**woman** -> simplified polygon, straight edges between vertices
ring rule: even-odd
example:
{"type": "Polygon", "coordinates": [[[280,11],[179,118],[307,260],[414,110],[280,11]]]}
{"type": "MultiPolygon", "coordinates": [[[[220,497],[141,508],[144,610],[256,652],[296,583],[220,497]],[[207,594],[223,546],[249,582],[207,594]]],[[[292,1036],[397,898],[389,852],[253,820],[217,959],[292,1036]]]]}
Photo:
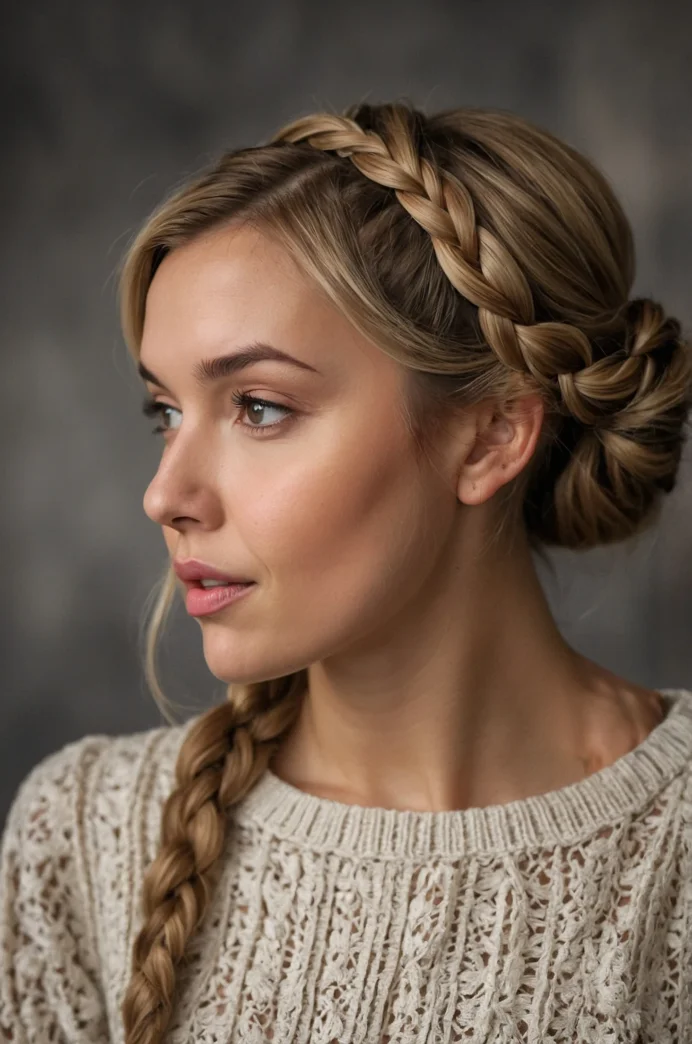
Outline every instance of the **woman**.
{"type": "Polygon", "coordinates": [[[582,657],[561,637],[539,584],[531,553],[549,545],[582,549],[626,539],[654,521],[663,494],[674,487],[692,387],[692,361],[678,324],[650,299],[630,299],[634,261],[630,229],[604,178],[572,149],[512,114],[460,109],[429,117],[401,102],[312,115],[287,125],[265,146],[234,151],[175,193],[146,224],[129,250],[122,276],[123,325],[162,435],[162,459],[143,501],[148,516],[163,529],[170,564],[151,628],[146,674],[164,707],[154,668],[154,643],[176,589],[201,627],[206,663],[228,686],[228,700],[189,721],[122,737],[88,736],[52,755],[32,770],[15,798],[3,841],[3,936],[0,1025],[10,1041],[236,1042],[679,1041],[692,1039],[692,693],[685,689],[648,690],[582,657]]]}

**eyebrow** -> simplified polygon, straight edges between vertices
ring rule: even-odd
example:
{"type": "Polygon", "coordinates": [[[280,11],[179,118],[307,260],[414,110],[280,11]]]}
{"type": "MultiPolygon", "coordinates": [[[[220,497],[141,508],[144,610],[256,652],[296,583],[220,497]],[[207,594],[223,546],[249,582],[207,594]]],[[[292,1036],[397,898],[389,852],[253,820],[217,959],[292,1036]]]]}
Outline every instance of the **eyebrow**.
{"type": "MultiPolygon", "coordinates": [[[[268,344],[261,342],[254,342],[233,353],[214,358],[202,360],[194,365],[192,372],[195,380],[201,387],[229,376],[254,363],[266,360],[284,362],[314,373],[320,373],[316,368],[268,344]]],[[[143,380],[152,382],[168,393],[166,386],[140,361],[137,368],[138,373],[143,380]]]]}

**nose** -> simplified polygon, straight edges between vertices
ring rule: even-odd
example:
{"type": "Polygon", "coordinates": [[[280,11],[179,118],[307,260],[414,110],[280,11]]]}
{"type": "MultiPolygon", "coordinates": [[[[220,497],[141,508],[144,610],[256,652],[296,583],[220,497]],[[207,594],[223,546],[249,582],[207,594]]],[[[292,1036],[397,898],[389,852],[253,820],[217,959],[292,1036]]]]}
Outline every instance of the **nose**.
{"type": "Polygon", "coordinates": [[[220,523],[222,515],[222,504],[209,470],[209,462],[205,465],[185,451],[178,436],[175,446],[171,446],[164,455],[154,476],[146,489],[143,499],[143,509],[151,520],[161,526],[179,529],[192,522],[200,523],[206,528],[213,528],[220,523]]]}

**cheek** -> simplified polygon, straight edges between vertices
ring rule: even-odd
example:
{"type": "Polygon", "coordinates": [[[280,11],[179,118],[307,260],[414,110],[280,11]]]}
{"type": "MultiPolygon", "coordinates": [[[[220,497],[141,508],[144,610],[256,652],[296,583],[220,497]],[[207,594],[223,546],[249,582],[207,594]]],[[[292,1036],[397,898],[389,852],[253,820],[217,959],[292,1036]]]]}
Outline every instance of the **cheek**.
{"type": "Polygon", "coordinates": [[[330,453],[322,453],[319,459],[278,470],[271,481],[242,510],[245,541],[263,570],[270,614],[285,637],[293,624],[305,634],[352,633],[354,629],[373,626],[384,614],[391,615],[427,574],[440,542],[440,530],[446,514],[434,503],[436,487],[422,479],[410,447],[399,438],[386,444],[380,435],[373,435],[355,445],[341,444],[330,453]]]}

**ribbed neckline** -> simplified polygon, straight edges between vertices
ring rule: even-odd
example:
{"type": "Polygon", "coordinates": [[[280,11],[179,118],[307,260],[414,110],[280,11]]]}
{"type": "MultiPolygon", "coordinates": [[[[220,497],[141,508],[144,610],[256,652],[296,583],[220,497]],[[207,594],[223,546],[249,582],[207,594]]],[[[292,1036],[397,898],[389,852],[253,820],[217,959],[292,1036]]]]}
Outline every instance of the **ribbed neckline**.
{"type": "Polygon", "coordinates": [[[312,795],[286,782],[268,769],[233,811],[237,823],[255,823],[273,835],[312,850],[338,852],[347,856],[398,859],[425,859],[571,843],[645,806],[671,778],[688,764],[692,755],[692,691],[685,689],[658,689],[666,705],[666,715],[638,746],[601,770],[562,788],[504,804],[436,812],[391,809],[348,804],[312,795]]]}

